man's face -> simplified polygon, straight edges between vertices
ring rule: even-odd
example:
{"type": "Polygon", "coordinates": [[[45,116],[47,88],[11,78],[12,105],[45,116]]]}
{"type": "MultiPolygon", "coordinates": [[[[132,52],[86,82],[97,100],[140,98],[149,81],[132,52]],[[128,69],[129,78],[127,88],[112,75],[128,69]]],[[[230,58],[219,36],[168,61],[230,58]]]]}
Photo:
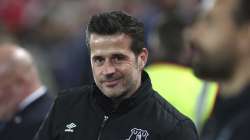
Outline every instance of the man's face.
{"type": "Polygon", "coordinates": [[[190,35],[191,40],[190,44],[193,54],[191,62],[195,75],[201,78],[212,80],[224,80],[229,78],[232,74],[234,69],[237,56],[237,33],[237,29],[235,24],[233,20],[233,9],[235,5],[235,0],[217,0],[212,8],[205,12],[203,14],[193,26],[191,29],[191,37],[190,35]]]}
{"type": "Polygon", "coordinates": [[[131,51],[130,47],[132,41],[130,37],[124,34],[106,35],[91,34],[90,39],[91,64],[93,72],[93,76],[96,84],[103,94],[110,98],[117,99],[123,99],[128,97],[132,95],[140,85],[141,81],[141,72],[147,60],[147,50],[145,49],[137,56],[131,51]]]}

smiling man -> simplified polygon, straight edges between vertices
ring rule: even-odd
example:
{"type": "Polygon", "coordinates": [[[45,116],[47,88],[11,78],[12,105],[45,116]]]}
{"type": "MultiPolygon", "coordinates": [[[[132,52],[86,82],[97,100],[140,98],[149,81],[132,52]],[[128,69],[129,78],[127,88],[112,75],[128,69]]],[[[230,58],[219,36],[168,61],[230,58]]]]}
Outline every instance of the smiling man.
{"type": "Polygon", "coordinates": [[[95,83],[92,85],[85,86],[79,89],[70,90],[58,97],[48,118],[37,135],[36,140],[80,140],[84,139],[89,140],[197,140],[198,138],[196,130],[192,121],[180,113],[157,93],[152,88],[150,79],[146,72],[143,70],[148,58],[148,52],[144,45],[144,33],[143,24],[136,19],[122,12],[116,11],[111,12],[107,12],[95,15],[91,18],[86,31],[87,43],[90,53],[93,75],[95,83]]]}
{"type": "Polygon", "coordinates": [[[120,101],[131,96],[139,88],[141,81],[141,72],[146,62],[148,55],[146,48],[142,48],[142,52],[136,57],[132,51],[130,50],[131,38],[127,35],[123,33],[119,33],[112,35],[107,36],[103,35],[99,35],[94,33],[90,36],[91,56],[91,61],[93,72],[94,79],[96,84],[103,93],[105,95],[110,98],[114,101],[120,101]]]}

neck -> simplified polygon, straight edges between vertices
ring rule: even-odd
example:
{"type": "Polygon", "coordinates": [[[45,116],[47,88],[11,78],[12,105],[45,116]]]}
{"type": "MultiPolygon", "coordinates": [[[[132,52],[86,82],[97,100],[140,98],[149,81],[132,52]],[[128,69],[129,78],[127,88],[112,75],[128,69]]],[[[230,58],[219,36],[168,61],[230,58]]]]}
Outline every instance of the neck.
{"type": "Polygon", "coordinates": [[[250,63],[249,65],[250,60],[248,60],[244,62],[243,61],[237,66],[232,76],[229,80],[225,81],[219,81],[219,83],[221,87],[221,96],[224,98],[228,98],[233,97],[239,95],[244,88],[250,83],[250,72],[249,74],[250,67],[250,63]]]}

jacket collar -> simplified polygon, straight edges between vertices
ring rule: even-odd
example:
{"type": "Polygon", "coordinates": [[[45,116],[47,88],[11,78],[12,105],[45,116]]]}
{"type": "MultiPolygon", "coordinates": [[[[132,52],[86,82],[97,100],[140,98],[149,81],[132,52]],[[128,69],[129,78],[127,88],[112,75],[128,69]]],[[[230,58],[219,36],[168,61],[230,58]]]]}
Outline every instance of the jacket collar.
{"type": "Polygon", "coordinates": [[[142,73],[142,83],[140,87],[139,87],[134,95],[127,99],[123,100],[120,104],[115,110],[114,105],[114,104],[112,100],[104,95],[98,88],[94,83],[93,88],[93,93],[94,101],[98,108],[102,110],[105,115],[118,114],[122,114],[127,112],[135,107],[139,104],[143,102],[146,98],[153,94],[153,91],[150,79],[148,75],[144,70],[142,73]]]}

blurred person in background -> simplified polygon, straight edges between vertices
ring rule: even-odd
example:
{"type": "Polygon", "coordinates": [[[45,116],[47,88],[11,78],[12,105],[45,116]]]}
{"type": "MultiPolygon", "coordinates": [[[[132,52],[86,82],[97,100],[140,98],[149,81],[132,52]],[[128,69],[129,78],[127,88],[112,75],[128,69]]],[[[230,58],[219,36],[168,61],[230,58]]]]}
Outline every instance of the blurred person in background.
{"type": "Polygon", "coordinates": [[[157,28],[155,35],[151,37],[151,43],[152,62],[145,68],[151,78],[153,88],[157,91],[166,99],[178,109],[183,113],[192,119],[195,123],[199,131],[204,121],[208,116],[211,111],[214,101],[215,96],[218,90],[217,84],[206,81],[203,81],[197,78],[192,72],[192,70],[189,66],[188,59],[189,53],[184,44],[184,36],[181,34],[186,26],[183,20],[178,16],[173,16],[169,17],[162,18],[157,28]]]}
{"type": "Polygon", "coordinates": [[[250,0],[216,0],[214,1],[204,1],[201,15],[189,30],[190,39],[190,46],[193,51],[192,64],[193,70],[195,75],[203,79],[217,81],[220,85],[220,91],[215,104],[214,109],[209,119],[206,123],[202,131],[201,136],[201,140],[243,140],[250,139],[250,92],[250,15],[250,0]]]}
{"type": "Polygon", "coordinates": [[[45,86],[43,86],[39,78],[37,69],[34,64],[33,59],[30,53],[16,44],[2,41],[0,44],[0,80],[1,78],[0,86],[0,139],[3,140],[30,140],[33,138],[41,123],[44,119],[54,99],[49,95],[47,90],[45,86]]]}
{"type": "Polygon", "coordinates": [[[81,26],[87,18],[89,14],[104,7],[104,6],[97,1],[91,0],[75,0],[77,1],[57,0],[0,0],[0,23],[5,27],[6,31],[11,33],[18,41],[21,45],[30,50],[32,50],[32,53],[36,53],[35,57],[40,57],[39,62],[40,69],[46,72],[45,76],[41,77],[43,81],[48,81],[50,89],[58,90],[78,86],[89,83],[92,81],[89,59],[86,47],[82,46],[84,36],[79,34],[79,30],[83,30],[81,26]],[[81,63],[78,61],[82,60],[81,63]]]}

